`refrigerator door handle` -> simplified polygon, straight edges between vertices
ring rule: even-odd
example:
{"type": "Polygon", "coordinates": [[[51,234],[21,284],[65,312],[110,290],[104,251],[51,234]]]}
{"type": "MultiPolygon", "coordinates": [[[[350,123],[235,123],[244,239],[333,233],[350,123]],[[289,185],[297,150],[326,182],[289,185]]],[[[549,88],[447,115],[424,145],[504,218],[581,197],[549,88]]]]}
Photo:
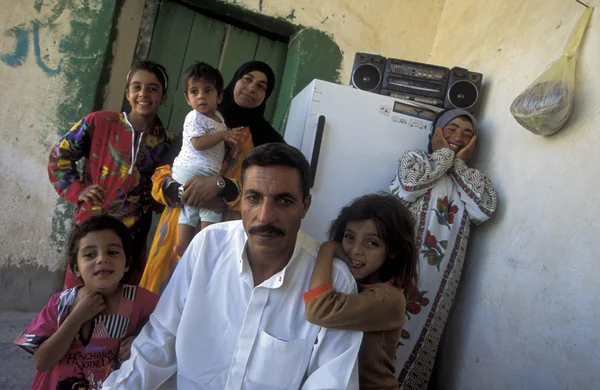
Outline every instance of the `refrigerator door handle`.
{"type": "Polygon", "coordinates": [[[313,188],[315,180],[317,168],[321,147],[326,118],[323,114],[318,117],[314,145],[310,164],[312,176],[311,179],[310,188],[313,188]]]}

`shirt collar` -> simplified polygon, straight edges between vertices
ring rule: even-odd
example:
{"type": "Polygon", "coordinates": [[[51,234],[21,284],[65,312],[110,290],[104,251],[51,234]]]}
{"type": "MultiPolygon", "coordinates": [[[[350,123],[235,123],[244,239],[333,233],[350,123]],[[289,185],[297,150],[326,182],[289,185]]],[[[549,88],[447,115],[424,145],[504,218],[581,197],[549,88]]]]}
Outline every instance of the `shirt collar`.
{"type": "MultiPolygon", "coordinates": [[[[280,271],[261,283],[260,286],[265,288],[276,289],[280,287],[284,284],[285,280],[286,271],[293,266],[293,264],[300,255],[303,245],[303,233],[299,230],[297,234],[294,250],[290,259],[286,266],[280,271]]],[[[252,287],[254,287],[254,282],[251,269],[247,255],[247,234],[246,236],[246,240],[240,254],[239,263],[239,274],[242,279],[243,280],[252,287]]]]}

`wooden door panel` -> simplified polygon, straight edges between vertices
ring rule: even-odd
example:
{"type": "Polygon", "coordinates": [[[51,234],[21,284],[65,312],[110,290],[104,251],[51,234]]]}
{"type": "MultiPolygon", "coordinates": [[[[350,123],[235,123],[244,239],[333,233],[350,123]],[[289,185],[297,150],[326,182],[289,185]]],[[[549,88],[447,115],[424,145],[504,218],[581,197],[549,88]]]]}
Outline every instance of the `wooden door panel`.
{"type": "Polygon", "coordinates": [[[265,118],[271,123],[273,116],[278,100],[279,92],[281,85],[281,79],[284,71],[287,54],[287,46],[280,42],[269,39],[265,37],[260,37],[255,55],[255,59],[265,62],[271,66],[276,76],[276,82],[275,87],[267,104],[267,107],[265,113],[265,118]]]}
{"type": "MultiPolygon", "coordinates": [[[[177,84],[181,67],[181,61],[185,54],[188,38],[193,25],[194,15],[186,8],[174,3],[165,1],[161,3],[160,11],[158,15],[148,56],[149,60],[159,63],[166,67],[169,77],[170,84],[167,93],[167,103],[159,108],[158,115],[168,129],[169,127],[173,104],[176,100],[177,84]]],[[[180,131],[175,131],[178,135],[180,131]]]]}
{"type": "Polygon", "coordinates": [[[187,103],[184,96],[185,89],[182,84],[184,71],[196,61],[203,61],[213,66],[217,67],[222,51],[222,43],[225,37],[226,29],[226,24],[207,17],[199,13],[195,13],[193,24],[191,29],[185,54],[182,61],[178,79],[173,109],[169,125],[171,130],[176,134],[180,134],[183,129],[183,124],[186,116],[192,108],[187,103]]]}
{"type": "Polygon", "coordinates": [[[224,51],[220,65],[220,70],[224,79],[229,81],[241,64],[254,59],[259,38],[257,34],[229,25],[228,26],[227,38],[225,39],[224,51]]]}

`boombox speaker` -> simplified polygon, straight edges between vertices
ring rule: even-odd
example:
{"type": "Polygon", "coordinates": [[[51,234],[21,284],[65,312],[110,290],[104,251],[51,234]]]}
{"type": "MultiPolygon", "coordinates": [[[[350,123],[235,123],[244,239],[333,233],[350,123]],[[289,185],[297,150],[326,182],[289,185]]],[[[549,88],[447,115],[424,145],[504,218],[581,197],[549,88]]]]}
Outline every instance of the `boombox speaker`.
{"type": "Polygon", "coordinates": [[[467,69],[456,67],[450,69],[450,74],[444,104],[444,108],[460,108],[468,111],[471,113],[475,113],[480,97],[480,93],[482,81],[482,73],[469,72],[467,69]]]}
{"type": "Polygon", "coordinates": [[[378,55],[366,53],[356,53],[351,77],[350,81],[350,85],[358,89],[371,92],[378,93],[380,92],[383,79],[383,75],[385,68],[386,58],[378,55]]]}

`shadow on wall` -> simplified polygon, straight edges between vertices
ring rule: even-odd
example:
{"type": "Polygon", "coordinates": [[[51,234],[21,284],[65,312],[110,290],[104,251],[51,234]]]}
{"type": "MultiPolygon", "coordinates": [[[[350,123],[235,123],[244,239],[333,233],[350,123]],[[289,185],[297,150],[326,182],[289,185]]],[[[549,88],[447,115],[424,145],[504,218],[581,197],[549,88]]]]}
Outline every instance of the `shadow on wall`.
{"type": "MultiPolygon", "coordinates": [[[[485,266],[472,248],[477,247],[478,236],[493,234],[494,226],[499,223],[499,214],[482,226],[472,226],[465,261],[465,265],[462,272],[461,279],[442,337],[440,341],[436,359],[428,389],[433,390],[456,389],[460,388],[458,373],[464,371],[465,357],[465,352],[469,343],[473,322],[468,320],[472,315],[473,311],[477,310],[477,298],[473,296],[481,291],[481,277],[485,271],[485,266]]],[[[500,192],[497,198],[502,199],[500,192]]],[[[479,363],[478,357],[475,364],[479,363]]],[[[499,207],[498,212],[503,208],[499,207]]]]}
{"type": "MultiPolygon", "coordinates": [[[[498,198],[498,206],[493,218],[479,226],[472,224],[465,259],[465,263],[452,308],[449,314],[443,334],[439,344],[436,360],[430,381],[429,390],[460,389],[461,385],[458,373],[465,370],[464,364],[479,364],[479,358],[474,362],[466,362],[465,354],[469,346],[473,328],[478,326],[468,319],[474,317],[473,313],[477,311],[481,293],[485,288],[482,284],[482,277],[486,274],[488,265],[480,252],[483,247],[487,237],[493,237],[501,227],[507,215],[509,208],[506,192],[501,183],[490,177],[497,192],[498,198]]],[[[475,166],[486,172],[488,163],[493,157],[488,151],[492,150],[491,143],[491,137],[482,134],[482,141],[475,153],[475,166]]],[[[482,132],[489,132],[502,131],[489,123],[484,123],[481,127],[482,132]]],[[[480,107],[484,107],[485,100],[480,107]]],[[[508,258],[509,262],[514,260],[508,258]]]]}

